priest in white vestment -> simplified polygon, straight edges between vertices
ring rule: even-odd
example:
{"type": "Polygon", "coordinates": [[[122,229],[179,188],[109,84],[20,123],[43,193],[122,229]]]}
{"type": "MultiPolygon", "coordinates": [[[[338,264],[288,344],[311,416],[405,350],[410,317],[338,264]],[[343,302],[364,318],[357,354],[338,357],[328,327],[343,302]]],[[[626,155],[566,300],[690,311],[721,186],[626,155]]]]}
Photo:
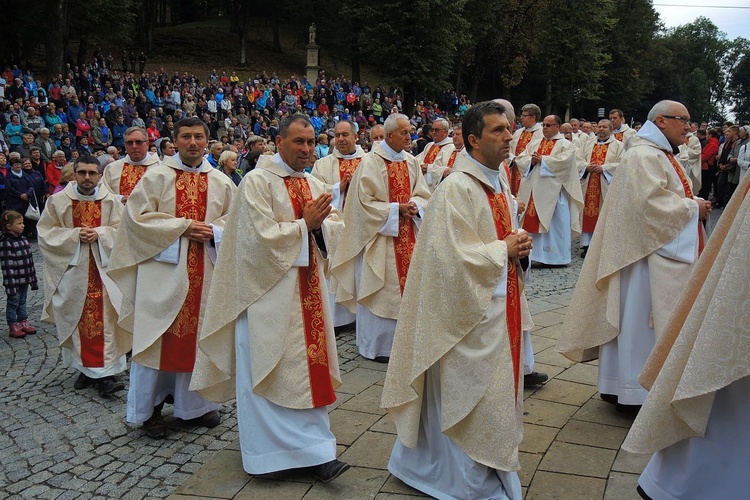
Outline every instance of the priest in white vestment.
{"type": "Polygon", "coordinates": [[[346,228],[339,244],[333,251],[331,269],[337,302],[356,313],[356,339],[359,353],[366,358],[387,363],[390,353],[403,291],[406,280],[417,231],[429,199],[430,193],[417,161],[408,151],[411,145],[409,121],[405,115],[391,114],[385,122],[385,140],[373,146],[373,150],[364,157],[353,177],[343,215],[346,228]]]}
{"type": "Polygon", "coordinates": [[[315,130],[305,115],[292,115],[281,120],[277,137],[278,155],[261,156],[255,169],[245,176],[230,210],[209,297],[192,387],[210,400],[226,401],[236,396],[243,470],[251,474],[265,474],[283,470],[306,468],[321,481],[331,481],[349,467],[336,459],[336,440],[330,429],[327,406],[336,400],[334,390],[341,385],[335,340],[324,275],[329,255],[344,229],[340,212],[331,206],[326,184],[303,172],[315,149],[315,130]]]}
{"type": "MultiPolygon", "coordinates": [[[[365,154],[361,147],[356,144],[357,135],[351,121],[339,121],[334,128],[335,142],[333,153],[316,161],[310,174],[326,184],[327,190],[333,197],[332,205],[341,212],[345,203],[346,196],[353,175],[365,154]]],[[[351,324],[356,320],[355,314],[351,312],[344,306],[335,304],[335,298],[329,284],[329,300],[333,314],[333,323],[335,327],[351,324]]]]}
{"type": "Polygon", "coordinates": [[[580,233],[580,214],[583,204],[581,189],[576,163],[576,147],[559,133],[561,121],[557,115],[549,115],[543,119],[543,138],[530,141],[522,154],[514,159],[523,177],[518,195],[526,206],[521,226],[535,238],[534,249],[531,254],[531,261],[547,265],[568,265],[571,261],[571,232],[580,233]]]}
{"type": "Polygon", "coordinates": [[[121,295],[116,285],[105,275],[115,235],[123,207],[115,196],[99,183],[99,164],[95,156],[85,155],[77,159],[74,164],[76,182],[69,183],[63,191],[49,198],[38,225],[40,247],[44,258],[45,286],[45,299],[42,320],[55,324],[65,363],[80,372],[75,384],[77,390],[93,384],[102,396],[108,396],[124,388],[124,384],[114,376],[127,370],[126,353],[131,350],[132,336],[117,324],[121,295]]]}
{"type": "Polygon", "coordinates": [[[701,155],[702,149],[700,141],[696,135],[691,133],[685,138],[685,143],[680,145],[679,150],[679,160],[686,172],[690,180],[693,191],[697,193],[701,189],[702,183],[701,160],[701,155]]]}
{"type": "Polygon", "coordinates": [[[148,153],[149,143],[145,129],[138,127],[129,127],[124,134],[126,156],[109,164],[105,167],[101,182],[125,204],[133,190],[148,168],[159,163],[159,157],[148,153]]]}
{"type": "Polygon", "coordinates": [[[541,121],[541,110],[536,104],[526,104],[521,109],[521,113],[520,120],[522,128],[514,131],[510,146],[510,151],[509,158],[505,161],[509,162],[510,180],[510,184],[513,196],[517,196],[519,191],[523,172],[520,172],[518,167],[514,161],[515,157],[521,155],[525,150],[529,143],[537,139],[541,140],[543,136],[541,121]]]}
{"type": "Polygon", "coordinates": [[[679,295],[703,246],[704,236],[702,222],[710,211],[710,203],[693,196],[689,181],[675,155],[689,128],[689,114],[684,105],[673,101],[661,101],[650,110],[648,121],[630,141],[618,168],[617,178],[610,188],[572,299],[557,347],[569,359],[579,362],[599,358],[598,388],[603,400],[619,405],[619,410],[630,411],[643,404],[648,392],[638,383],[637,378],[657,339],[661,336],[679,295]]]}
{"type": "Polygon", "coordinates": [[[624,150],[623,144],[612,136],[612,123],[608,120],[600,120],[598,124],[596,141],[587,141],[583,147],[578,150],[577,162],[584,204],[582,213],[580,244],[583,251],[581,257],[585,257],[605,199],[607,191],[614,178],[615,173],[624,150]]]}
{"type": "Polygon", "coordinates": [[[636,135],[636,131],[629,126],[625,121],[624,114],[620,109],[612,109],[609,113],[609,119],[613,127],[612,135],[625,146],[631,138],[636,135]]]}
{"type": "Polygon", "coordinates": [[[427,144],[423,150],[416,158],[419,163],[428,186],[432,192],[449,172],[448,165],[451,155],[455,149],[452,138],[449,137],[450,125],[448,121],[442,118],[438,118],[432,123],[431,135],[434,141],[427,144]]]}
{"type": "Polygon", "coordinates": [[[133,351],[127,409],[127,422],[143,424],[144,431],[152,438],[163,439],[167,432],[160,412],[165,401],[174,403],[174,417],[208,427],[219,424],[218,405],[189,390],[196,355],[198,334],[203,320],[215,256],[226,214],[236,187],[229,177],[212,167],[202,156],[208,142],[208,131],[204,122],[192,116],[178,121],[174,128],[174,141],[179,153],[148,169],[128,198],[122,221],[117,233],[108,273],[123,293],[119,324],[133,333],[133,351]]]}
{"type": "Polygon", "coordinates": [[[622,446],[629,452],[654,454],[639,479],[640,492],[653,499],[745,498],[750,487],[747,465],[750,458],[750,435],[746,419],[750,411],[750,331],[747,326],[750,322],[750,250],[750,199],[747,195],[750,178],[743,178],[725,210],[679,299],[663,335],[657,343],[640,377],[641,383],[651,391],[622,446]]]}
{"type": "Polygon", "coordinates": [[[381,402],[394,419],[398,434],[388,466],[389,471],[407,484],[438,499],[522,499],[518,454],[523,432],[522,327],[520,257],[528,256],[533,243],[529,235],[514,228],[510,187],[497,169],[509,153],[510,126],[502,106],[494,101],[472,105],[462,121],[466,150],[458,155],[454,171],[432,197],[415,248],[413,266],[406,287],[381,402]]]}

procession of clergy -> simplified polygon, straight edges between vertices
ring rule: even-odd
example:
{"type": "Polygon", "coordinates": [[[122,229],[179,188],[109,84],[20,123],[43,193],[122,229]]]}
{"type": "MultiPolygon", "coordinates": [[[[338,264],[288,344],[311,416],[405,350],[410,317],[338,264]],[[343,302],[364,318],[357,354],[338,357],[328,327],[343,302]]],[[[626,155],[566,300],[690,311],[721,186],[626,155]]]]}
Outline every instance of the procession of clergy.
{"type": "Polygon", "coordinates": [[[126,370],[126,353],[132,351],[126,418],[155,439],[166,437],[162,405],[173,404],[175,417],[208,427],[219,425],[219,403],[236,398],[243,468],[255,476],[300,469],[327,483],[350,468],[338,459],[327,411],[341,382],[333,327],[356,322],[356,342],[361,356],[388,365],[381,404],[393,418],[399,433],[387,469],[408,485],[437,498],[522,498],[518,453],[523,434],[523,388],[544,383],[548,376],[535,372],[530,333],[533,326],[525,291],[534,265],[561,266],[571,263],[571,234],[579,234],[586,257],[557,349],[577,363],[599,358],[599,393],[617,411],[639,413],[623,448],[653,455],[638,484],[643,498],[733,498],[747,490],[750,480],[742,471],[750,441],[742,420],[750,408],[745,396],[750,388],[749,279],[750,208],[740,188],[707,242],[703,224],[712,206],[695,196],[693,157],[688,154],[690,114],[682,104],[666,100],[655,105],[638,133],[626,125],[622,112],[616,109],[590,133],[572,127],[565,139],[558,116],[543,117],[535,104],[521,107],[521,128],[514,131],[515,111],[510,102],[500,99],[473,105],[459,125],[436,119],[431,141],[419,156],[412,156],[409,118],[394,113],[385,121],[383,136],[366,155],[358,145],[356,124],[340,121],[335,128],[335,150],[304,173],[315,148],[315,133],[306,115],[291,115],[281,120],[275,156],[263,156],[238,186],[204,159],[209,133],[202,120],[187,117],[174,124],[177,155],[160,160],[148,154],[146,131],[133,127],[124,134],[128,156],[106,167],[101,180],[94,158],[83,156],[75,162],[76,181],[51,198],[37,228],[45,262],[45,320],[55,323],[67,362],[80,372],[75,387],[80,389],[126,370]]]}

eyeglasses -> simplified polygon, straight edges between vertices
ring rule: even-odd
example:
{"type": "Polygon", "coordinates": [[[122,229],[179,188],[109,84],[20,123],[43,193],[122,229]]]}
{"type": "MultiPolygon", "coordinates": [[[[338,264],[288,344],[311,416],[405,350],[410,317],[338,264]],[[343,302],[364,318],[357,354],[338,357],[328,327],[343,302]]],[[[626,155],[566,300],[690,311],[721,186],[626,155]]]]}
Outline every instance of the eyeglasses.
{"type": "Polygon", "coordinates": [[[542,123],[542,127],[545,128],[556,126],[560,126],[556,123],[549,124],[545,123],[542,123]]]}
{"type": "Polygon", "coordinates": [[[140,140],[132,140],[128,141],[125,141],[125,144],[129,146],[131,146],[135,145],[140,146],[146,143],[146,141],[140,140]]]}
{"type": "Polygon", "coordinates": [[[670,119],[674,119],[679,121],[684,125],[690,125],[690,118],[688,117],[675,116],[665,115],[661,115],[662,117],[670,119]]]}

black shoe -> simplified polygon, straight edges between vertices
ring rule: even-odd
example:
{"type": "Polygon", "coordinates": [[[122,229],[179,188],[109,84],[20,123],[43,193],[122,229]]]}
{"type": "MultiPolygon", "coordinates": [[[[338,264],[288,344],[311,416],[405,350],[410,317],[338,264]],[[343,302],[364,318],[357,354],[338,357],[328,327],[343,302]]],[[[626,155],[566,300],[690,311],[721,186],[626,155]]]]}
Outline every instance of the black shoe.
{"type": "Polygon", "coordinates": [[[640,485],[637,485],[637,492],[643,500],[652,500],[651,497],[646,494],[646,492],[642,489],[640,485]]]}
{"type": "Polygon", "coordinates": [[[384,363],[382,364],[389,363],[390,358],[386,356],[380,356],[376,357],[372,360],[378,363],[384,363]]]}
{"type": "Polygon", "coordinates": [[[81,390],[87,387],[93,383],[95,380],[87,376],[84,373],[80,373],[74,384],[74,389],[81,390]]]}
{"type": "Polygon", "coordinates": [[[524,375],[524,387],[540,386],[541,385],[548,380],[548,375],[543,373],[533,371],[535,372],[529,373],[531,374],[524,375]]]}
{"type": "Polygon", "coordinates": [[[101,396],[108,396],[116,392],[124,389],[124,384],[121,382],[116,380],[113,375],[108,377],[105,377],[97,381],[96,386],[101,396]]]}
{"type": "Polygon", "coordinates": [[[601,399],[606,402],[610,404],[617,405],[618,403],[618,399],[617,395],[611,394],[600,394],[601,399]]]}
{"type": "Polygon", "coordinates": [[[154,439],[165,439],[167,435],[166,426],[164,425],[161,413],[162,405],[155,407],[154,412],[150,418],[143,423],[143,429],[146,435],[154,439]]]}
{"type": "Polygon", "coordinates": [[[333,460],[326,463],[311,467],[309,469],[312,475],[317,479],[325,483],[329,482],[336,478],[350,468],[348,464],[338,460],[333,460]]]}
{"type": "Polygon", "coordinates": [[[589,247],[583,247],[582,249],[581,258],[585,258],[587,254],[588,248],[589,247]]]}
{"type": "Polygon", "coordinates": [[[640,405],[629,405],[617,403],[616,406],[616,411],[623,414],[628,415],[632,415],[634,416],[638,414],[642,406],[640,405]]]}
{"type": "Polygon", "coordinates": [[[199,426],[210,428],[216,427],[221,421],[219,413],[215,410],[194,419],[190,420],[190,422],[199,426]]]}

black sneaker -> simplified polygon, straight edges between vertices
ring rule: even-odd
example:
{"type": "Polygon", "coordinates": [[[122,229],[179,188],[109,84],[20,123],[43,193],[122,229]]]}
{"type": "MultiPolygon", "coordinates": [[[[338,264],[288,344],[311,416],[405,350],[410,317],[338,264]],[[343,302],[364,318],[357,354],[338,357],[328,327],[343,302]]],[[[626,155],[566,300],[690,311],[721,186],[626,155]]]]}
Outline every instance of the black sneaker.
{"type": "Polygon", "coordinates": [[[74,389],[81,390],[87,387],[93,383],[95,380],[87,376],[83,373],[80,373],[76,380],[74,384],[74,389]]]}
{"type": "Polygon", "coordinates": [[[312,475],[317,479],[325,483],[329,482],[336,478],[350,468],[348,464],[338,460],[333,460],[326,463],[311,467],[309,469],[312,475]]]}
{"type": "Polygon", "coordinates": [[[108,396],[116,392],[124,389],[124,384],[113,377],[115,376],[111,376],[102,378],[98,381],[96,386],[101,396],[108,396]]]}

